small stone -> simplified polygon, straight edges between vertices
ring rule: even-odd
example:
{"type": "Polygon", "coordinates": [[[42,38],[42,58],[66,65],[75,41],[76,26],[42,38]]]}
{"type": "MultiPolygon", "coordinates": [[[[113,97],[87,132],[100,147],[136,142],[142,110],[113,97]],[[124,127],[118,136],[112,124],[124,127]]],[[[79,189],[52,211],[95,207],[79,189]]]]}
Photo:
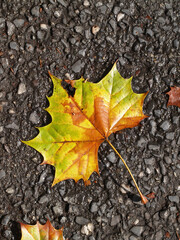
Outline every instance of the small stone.
{"type": "Polygon", "coordinates": [[[107,9],[108,8],[104,5],[103,5],[99,7],[99,11],[103,14],[105,14],[107,9]]]}
{"type": "Polygon", "coordinates": [[[60,4],[66,8],[67,8],[68,4],[65,0],[57,0],[60,4]]]}
{"type": "Polygon", "coordinates": [[[36,111],[35,111],[31,113],[29,119],[32,123],[37,124],[39,123],[39,119],[40,120],[38,115],[36,111]]]}
{"type": "Polygon", "coordinates": [[[3,68],[0,66],[0,74],[3,74],[4,72],[3,68]]]}
{"type": "Polygon", "coordinates": [[[137,236],[140,237],[144,230],[144,226],[135,226],[131,228],[130,231],[137,236]]]}
{"type": "Polygon", "coordinates": [[[13,123],[6,125],[6,128],[15,130],[19,130],[19,126],[17,125],[13,122],[13,123]]]}
{"type": "Polygon", "coordinates": [[[160,162],[160,168],[162,175],[166,175],[166,171],[167,173],[166,168],[163,162],[161,160],[160,162]]]}
{"type": "Polygon", "coordinates": [[[19,50],[19,45],[15,42],[10,42],[10,48],[17,51],[19,50]]]}
{"type": "Polygon", "coordinates": [[[3,217],[1,221],[1,224],[5,226],[9,223],[10,219],[10,215],[7,215],[3,216],[3,217]]]}
{"type": "Polygon", "coordinates": [[[157,22],[158,22],[163,25],[165,24],[165,19],[163,17],[159,17],[157,20],[157,22]]]}
{"type": "Polygon", "coordinates": [[[55,215],[59,215],[59,216],[63,215],[63,210],[62,206],[58,205],[57,205],[53,207],[53,211],[55,215]]]}
{"type": "Polygon", "coordinates": [[[163,234],[162,230],[161,230],[157,232],[155,236],[155,240],[159,240],[163,239],[163,234]]]}
{"type": "Polygon", "coordinates": [[[15,191],[13,187],[10,187],[6,189],[6,192],[9,194],[13,194],[15,191]]]}
{"type": "Polygon", "coordinates": [[[143,31],[141,27],[134,27],[133,30],[133,35],[136,36],[140,35],[144,32],[143,31]]]}
{"type": "Polygon", "coordinates": [[[113,9],[113,13],[116,15],[119,13],[120,9],[120,7],[115,6],[113,9]]]}
{"type": "Polygon", "coordinates": [[[49,201],[48,197],[45,195],[44,195],[40,197],[39,202],[41,204],[43,204],[49,201]]]}
{"type": "Polygon", "coordinates": [[[78,33],[82,33],[83,31],[83,27],[81,26],[75,26],[75,31],[78,33]]]}
{"type": "Polygon", "coordinates": [[[159,151],[160,147],[159,145],[153,144],[149,144],[148,146],[149,150],[158,151],[159,151]]]}
{"type": "Polygon", "coordinates": [[[0,179],[4,178],[6,174],[4,170],[2,168],[0,171],[0,179]]]}
{"type": "Polygon", "coordinates": [[[140,137],[140,138],[137,142],[137,146],[140,147],[144,147],[145,146],[147,142],[146,138],[142,137],[140,137]]]}
{"type": "Polygon", "coordinates": [[[87,7],[91,5],[90,4],[88,0],[85,0],[83,4],[86,8],[87,7]]]}
{"type": "Polygon", "coordinates": [[[88,224],[83,226],[81,230],[81,233],[88,236],[88,235],[92,234],[92,233],[94,229],[94,225],[92,223],[88,223],[88,224]]]}
{"type": "Polygon", "coordinates": [[[100,28],[99,26],[93,26],[92,29],[92,33],[95,35],[99,32],[100,28]]]}
{"type": "Polygon", "coordinates": [[[4,18],[0,18],[0,28],[4,28],[5,24],[5,19],[4,18]]]}
{"type": "Polygon", "coordinates": [[[2,58],[1,61],[3,68],[5,69],[9,67],[9,62],[7,58],[2,58]]]}
{"type": "Polygon", "coordinates": [[[25,19],[15,19],[13,22],[17,28],[22,27],[23,26],[25,21],[23,20],[25,19]]]}
{"type": "Polygon", "coordinates": [[[79,60],[72,65],[72,70],[76,73],[80,72],[83,67],[84,67],[85,63],[82,63],[81,60],[79,60]]]}
{"type": "Polygon", "coordinates": [[[31,44],[27,43],[26,44],[26,50],[31,53],[35,52],[34,51],[34,48],[31,44]]]}
{"type": "Polygon", "coordinates": [[[39,6],[36,6],[31,9],[31,14],[34,16],[39,17],[40,13],[40,9],[39,6]]]}
{"type": "MultiPolygon", "coordinates": [[[[84,57],[86,53],[86,49],[83,49],[79,51],[79,54],[83,56],[84,57]]],[[[69,78],[68,77],[68,79],[69,79],[69,78]]]]}
{"type": "Polygon", "coordinates": [[[115,32],[116,29],[116,25],[117,27],[116,23],[117,22],[113,19],[112,18],[109,22],[110,25],[115,32]]]}
{"type": "Polygon", "coordinates": [[[40,28],[43,30],[48,30],[48,26],[45,24],[40,24],[40,28]]]}
{"type": "Polygon", "coordinates": [[[15,30],[15,25],[12,23],[8,21],[7,22],[7,33],[10,37],[11,36],[14,34],[15,30]]]}
{"type": "Polygon", "coordinates": [[[20,83],[18,88],[18,92],[17,92],[19,95],[25,93],[26,91],[26,87],[24,83],[20,83]]]}
{"type": "Polygon", "coordinates": [[[113,226],[117,225],[120,221],[120,215],[116,215],[118,216],[114,216],[112,217],[110,225],[113,226]]]}
{"type": "Polygon", "coordinates": [[[147,29],[146,31],[146,35],[147,34],[152,37],[154,34],[154,33],[151,29],[147,29]]]}
{"type": "Polygon", "coordinates": [[[122,13],[121,14],[120,12],[117,16],[117,22],[121,21],[124,17],[126,15],[122,13]]]}
{"type": "Polygon", "coordinates": [[[179,40],[177,39],[176,38],[173,42],[173,46],[178,49],[179,47],[179,40]]]}
{"type": "Polygon", "coordinates": [[[47,176],[47,172],[45,171],[44,170],[40,176],[39,180],[39,184],[43,183],[45,179],[47,176]]]}
{"type": "Polygon", "coordinates": [[[96,202],[92,202],[91,204],[90,211],[93,213],[98,211],[98,206],[96,202]]]}
{"type": "Polygon", "coordinates": [[[171,133],[166,133],[166,139],[171,140],[173,140],[175,135],[175,132],[169,132],[171,133]]]}
{"type": "Polygon", "coordinates": [[[116,156],[114,152],[111,152],[111,153],[107,155],[108,160],[113,163],[117,162],[117,160],[116,156]]]}
{"type": "Polygon", "coordinates": [[[89,223],[90,221],[87,219],[83,217],[79,216],[78,217],[77,216],[75,220],[77,224],[81,225],[85,225],[89,223]]]}
{"type": "Polygon", "coordinates": [[[130,236],[129,240],[138,240],[135,236],[131,235],[133,236],[130,236]]]}
{"type": "Polygon", "coordinates": [[[161,128],[165,131],[169,130],[171,126],[170,122],[167,120],[163,121],[160,125],[160,129],[161,128]]]}
{"type": "Polygon", "coordinates": [[[88,30],[85,30],[85,35],[86,39],[91,39],[92,35],[90,29],[86,29],[88,30]]]}
{"type": "Polygon", "coordinates": [[[179,197],[177,196],[170,196],[168,197],[171,202],[174,202],[178,204],[179,202],[179,197]]]}
{"type": "Polygon", "coordinates": [[[62,15],[62,11],[58,10],[54,12],[54,15],[57,19],[58,18],[62,15]]]}
{"type": "Polygon", "coordinates": [[[144,159],[145,164],[148,165],[154,165],[155,163],[155,159],[153,158],[147,158],[149,159],[144,159]]]}
{"type": "Polygon", "coordinates": [[[38,39],[42,40],[44,37],[45,36],[45,32],[41,31],[37,31],[37,35],[38,39]]]}

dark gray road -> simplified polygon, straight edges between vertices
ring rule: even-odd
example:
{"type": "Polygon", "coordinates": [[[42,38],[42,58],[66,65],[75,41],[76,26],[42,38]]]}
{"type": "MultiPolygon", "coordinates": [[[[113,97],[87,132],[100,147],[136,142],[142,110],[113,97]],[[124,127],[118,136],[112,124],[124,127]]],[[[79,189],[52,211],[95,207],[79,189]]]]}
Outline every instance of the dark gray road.
{"type": "Polygon", "coordinates": [[[180,108],[173,106],[167,108],[168,97],[165,93],[174,85],[180,86],[180,75],[178,70],[179,58],[179,28],[178,24],[180,9],[178,0],[123,0],[119,1],[103,0],[40,0],[0,0],[0,177],[0,240],[20,240],[20,230],[18,222],[34,224],[39,220],[43,225],[48,217],[53,225],[58,228],[64,225],[64,237],[73,240],[178,240],[177,235],[180,230],[180,108]],[[150,116],[138,127],[122,131],[111,136],[111,140],[127,162],[144,194],[155,193],[155,198],[150,200],[146,206],[142,205],[128,173],[124,167],[107,144],[103,143],[99,150],[99,161],[100,177],[96,173],[91,176],[92,186],[85,187],[82,181],[75,184],[73,180],[64,181],[51,188],[54,175],[54,168],[48,165],[40,166],[43,158],[37,152],[21,143],[20,139],[29,140],[38,134],[34,126],[43,126],[50,122],[52,118],[42,109],[48,106],[45,96],[52,94],[52,84],[48,76],[48,70],[62,79],[76,79],[82,76],[96,83],[106,74],[117,59],[119,59],[119,70],[123,77],[134,76],[133,83],[133,90],[138,93],[149,91],[144,106],[144,113],[150,116]]]}

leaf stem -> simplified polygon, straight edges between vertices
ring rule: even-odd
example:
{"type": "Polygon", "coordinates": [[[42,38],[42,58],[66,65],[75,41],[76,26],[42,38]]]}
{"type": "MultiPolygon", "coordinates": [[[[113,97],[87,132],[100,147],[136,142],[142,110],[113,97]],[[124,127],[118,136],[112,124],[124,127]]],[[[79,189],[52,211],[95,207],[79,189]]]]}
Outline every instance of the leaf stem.
{"type": "Polygon", "coordinates": [[[108,143],[119,157],[122,161],[129,173],[138,191],[140,195],[141,199],[144,205],[145,204],[148,202],[148,201],[146,197],[142,194],[133,176],[130,170],[125,161],[117,150],[108,139],[107,137],[106,140],[108,143]]]}

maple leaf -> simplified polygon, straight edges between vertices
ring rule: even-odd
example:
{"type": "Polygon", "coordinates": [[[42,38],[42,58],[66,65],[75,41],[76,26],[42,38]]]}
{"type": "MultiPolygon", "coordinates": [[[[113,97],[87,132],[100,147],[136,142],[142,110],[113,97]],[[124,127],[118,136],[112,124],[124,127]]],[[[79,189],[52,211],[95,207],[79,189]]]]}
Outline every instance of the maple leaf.
{"type": "Polygon", "coordinates": [[[172,105],[174,105],[180,107],[180,87],[178,87],[174,86],[176,87],[171,87],[171,90],[165,94],[168,94],[169,96],[169,98],[167,106],[172,105]]]}
{"type": "Polygon", "coordinates": [[[21,240],[63,240],[63,233],[62,229],[56,230],[56,228],[55,230],[48,219],[45,225],[41,225],[38,221],[36,225],[28,225],[21,223],[20,222],[21,228],[22,235],[21,240]]]}
{"type": "Polygon", "coordinates": [[[66,91],[61,85],[62,80],[50,74],[54,87],[53,95],[48,98],[50,104],[46,111],[52,116],[52,122],[47,126],[38,128],[40,133],[34,139],[23,142],[39,151],[43,156],[44,160],[42,164],[52,164],[55,168],[55,176],[53,185],[63,180],[69,179],[73,179],[77,182],[79,179],[83,179],[87,184],[90,176],[94,171],[99,173],[98,166],[98,149],[101,143],[106,140],[122,160],[131,175],[137,188],[137,185],[127,165],[113,145],[109,142],[108,137],[111,133],[127,128],[131,128],[136,126],[146,117],[143,113],[142,108],[144,99],[148,93],[138,94],[134,93],[131,86],[132,77],[128,79],[123,78],[118,71],[115,63],[110,72],[98,83],[93,83],[86,81],[82,78],[74,81],[70,80],[66,81],[75,88],[75,93],[73,97],[68,95],[66,91]]]}

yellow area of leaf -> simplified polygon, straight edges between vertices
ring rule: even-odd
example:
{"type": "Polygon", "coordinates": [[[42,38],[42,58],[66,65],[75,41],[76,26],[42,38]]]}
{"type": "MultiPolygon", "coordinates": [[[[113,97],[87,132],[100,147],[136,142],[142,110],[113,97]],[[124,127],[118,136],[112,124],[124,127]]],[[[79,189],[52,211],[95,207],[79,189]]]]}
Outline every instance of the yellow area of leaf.
{"type": "Polygon", "coordinates": [[[131,128],[137,126],[141,120],[146,117],[143,113],[142,108],[144,99],[148,93],[138,94],[134,93],[131,86],[132,78],[124,79],[119,73],[115,62],[111,70],[100,82],[96,83],[86,82],[83,78],[73,81],[67,80],[75,89],[75,96],[69,96],[65,89],[61,85],[61,80],[50,74],[54,87],[53,95],[48,98],[50,106],[46,109],[50,114],[53,120],[49,125],[39,128],[39,133],[34,139],[24,142],[34,148],[42,154],[44,159],[43,164],[52,164],[55,168],[55,176],[53,185],[65,179],[73,179],[77,181],[82,178],[86,182],[94,171],[98,173],[98,150],[99,146],[104,140],[108,140],[108,136],[112,133],[127,128],[131,128]]]}
{"type": "Polygon", "coordinates": [[[22,235],[21,240],[63,240],[63,233],[62,229],[56,230],[56,228],[55,230],[48,219],[45,225],[41,225],[38,221],[36,225],[28,225],[21,223],[21,231],[22,235]]]}

